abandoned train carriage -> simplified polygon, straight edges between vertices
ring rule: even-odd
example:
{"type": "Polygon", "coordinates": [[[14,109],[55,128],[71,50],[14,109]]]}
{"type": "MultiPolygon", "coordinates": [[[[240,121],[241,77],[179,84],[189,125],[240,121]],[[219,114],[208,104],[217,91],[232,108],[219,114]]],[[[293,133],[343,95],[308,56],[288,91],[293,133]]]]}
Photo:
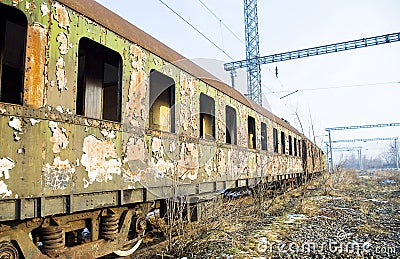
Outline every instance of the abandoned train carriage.
{"type": "Polygon", "coordinates": [[[91,0],[0,0],[0,213],[0,256],[35,258],[64,257],[98,257],[116,251],[122,254],[130,251],[144,229],[145,215],[149,209],[162,208],[166,198],[175,196],[195,197],[237,187],[252,187],[261,180],[265,182],[291,178],[324,170],[324,156],[320,149],[287,123],[247,99],[239,93],[123,19],[91,0]],[[83,239],[83,230],[90,234],[83,239]]]}

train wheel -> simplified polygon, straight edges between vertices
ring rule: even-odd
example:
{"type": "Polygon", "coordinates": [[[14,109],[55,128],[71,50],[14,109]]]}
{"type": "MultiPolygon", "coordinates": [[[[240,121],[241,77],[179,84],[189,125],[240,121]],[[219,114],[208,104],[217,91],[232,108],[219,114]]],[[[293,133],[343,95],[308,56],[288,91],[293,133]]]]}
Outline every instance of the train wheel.
{"type": "Polygon", "coordinates": [[[125,249],[127,250],[122,249],[120,250],[114,251],[114,255],[115,254],[122,257],[128,256],[134,253],[139,247],[142,242],[142,238],[135,238],[137,239],[133,240],[130,242],[128,242],[134,245],[125,249]]]}
{"type": "Polygon", "coordinates": [[[0,245],[0,259],[17,259],[19,258],[19,254],[17,248],[10,242],[1,242],[0,245]]]}
{"type": "Polygon", "coordinates": [[[132,222],[131,228],[133,228],[136,237],[128,241],[121,250],[114,251],[114,255],[115,254],[122,257],[131,255],[132,254],[137,250],[142,242],[142,238],[146,230],[147,223],[146,218],[145,218],[141,215],[136,215],[132,222]]]}

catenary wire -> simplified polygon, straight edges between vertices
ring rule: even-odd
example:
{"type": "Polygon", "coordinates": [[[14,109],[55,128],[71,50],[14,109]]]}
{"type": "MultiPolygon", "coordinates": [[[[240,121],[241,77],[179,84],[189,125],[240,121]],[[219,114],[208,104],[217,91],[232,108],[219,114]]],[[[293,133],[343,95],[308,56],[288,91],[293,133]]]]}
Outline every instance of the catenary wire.
{"type": "Polygon", "coordinates": [[[231,30],[230,27],[225,24],[222,20],[222,19],[217,16],[203,1],[199,0],[198,0],[201,4],[206,9],[221,23],[233,36],[243,44],[245,44],[241,38],[240,40],[240,37],[231,30]]]}
{"type": "Polygon", "coordinates": [[[223,53],[229,58],[232,60],[234,60],[233,58],[220,47],[209,38],[203,33],[188,21],[178,13],[172,8],[163,1],[161,0],[159,0],[161,3],[176,15],[193,29],[197,32],[204,38],[219,50],[223,53]]]}
{"type": "Polygon", "coordinates": [[[365,84],[348,85],[340,86],[321,87],[319,88],[300,89],[290,90],[280,91],[276,91],[266,92],[263,94],[271,94],[286,93],[296,91],[303,92],[307,91],[311,91],[326,90],[333,89],[350,88],[361,87],[378,85],[395,84],[400,84],[400,81],[395,81],[393,82],[381,82],[365,84]]]}

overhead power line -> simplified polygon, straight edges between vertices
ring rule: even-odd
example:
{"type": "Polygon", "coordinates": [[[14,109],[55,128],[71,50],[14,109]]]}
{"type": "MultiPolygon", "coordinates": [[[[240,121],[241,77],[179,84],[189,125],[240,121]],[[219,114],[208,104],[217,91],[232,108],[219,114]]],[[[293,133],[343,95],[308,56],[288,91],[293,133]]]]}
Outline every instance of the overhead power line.
{"type": "Polygon", "coordinates": [[[197,32],[204,38],[219,50],[223,53],[229,58],[232,60],[234,60],[233,58],[220,47],[209,38],[203,33],[193,25],[187,20],[178,13],[172,8],[163,1],[161,0],[159,0],[161,3],[176,15],[193,29],[197,32]]]}
{"type": "Polygon", "coordinates": [[[286,93],[297,92],[314,91],[323,90],[336,89],[347,88],[362,87],[378,85],[398,84],[400,84],[400,81],[394,81],[392,82],[382,82],[366,84],[359,84],[351,85],[337,86],[325,87],[315,88],[301,89],[282,91],[275,91],[267,92],[264,94],[271,94],[286,93]]]}
{"type": "Polygon", "coordinates": [[[217,16],[203,1],[199,0],[198,0],[201,4],[205,8],[222,24],[232,35],[244,45],[245,44],[241,38],[230,29],[230,27],[225,24],[222,20],[222,19],[217,16]]]}

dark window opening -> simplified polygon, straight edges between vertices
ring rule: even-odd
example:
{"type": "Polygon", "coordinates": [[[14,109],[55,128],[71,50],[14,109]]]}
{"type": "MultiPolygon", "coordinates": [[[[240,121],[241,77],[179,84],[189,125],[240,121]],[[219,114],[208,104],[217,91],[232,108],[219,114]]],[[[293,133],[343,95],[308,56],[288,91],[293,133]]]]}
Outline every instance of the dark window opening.
{"type": "Polygon", "coordinates": [[[201,93],[200,96],[200,137],[205,139],[209,139],[211,140],[215,139],[215,102],[213,98],[201,93]]]}
{"type": "Polygon", "coordinates": [[[261,146],[262,150],[267,150],[267,126],[266,124],[262,122],[261,125],[261,146]]]}
{"type": "Polygon", "coordinates": [[[281,153],[284,154],[285,154],[286,150],[286,146],[284,145],[286,145],[285,140],[285,134],[282,130],[281,135],[281,153]]]}
{"type": "Polygon", "coordinates": [[[252,149],[255,149],[256,147],[256,128],[255,119],[253,117],[249,116],[248,117],[248,147],[252,149]]]}
{"type": "Polygon", "coordinates": [[[275,128],[273,128],[273,140],[274,148],[274,152],[277,153],[279,152],[279,147],[278,149],[279,144],[278,137],[278,130],[275,128]]]}
{"type": "Polygon", "coordinates": [[[297,140],[295,137],[293,141],[294,147],[294,156],[297,156],[298,150],[297,144],[297,140]]]}
{"type": "Polygon", "coordinates": [[[302,151],[301,145],[301,141],[299,138],[298,143],[298,156],[301,157],[302,151]]]}
{"type": "Polygon", "coordinates": [[[150,128],[171,132],[175,132],[175,82],[172,78],[161,73],[153,69],[150,74],[150,107],[149,120],[150,128]]]}
{"type": "Polygon", "coordinates": [[[86,38],[82,38],[79,42],[78,80],[77,99],[76,106],[77,114],[92,118],[114,121],[121,121],[121,75],[122,70],[121,66],[122,60],[120,55],[116,52],[98,43],[86,38]]]}
{"type": "Polygon", "coordinates": [[[0,102],[18,104],[22,105],[23,101],[24,70],[25,62],[25,52],[27,29],[27,21],[25,16],[21,11],[3,4],[0,4],[0,74],[1,78],[0,83],[0,102]]]}
{"type": "Polygon", "coordinates": [[[289,135],[288,137],[289,151],[289,155],[293,155],[293,149],[292,140],[292,136],[289,135]]]}
{"type": "Polygon", "coordinates": [[[236,135],[237,126],[236,111],[233,107],[227,106],[226,107],[226,143],[231,144],[237,144],[237,133],[236,135]]]}
{"type": "Polygon", "coordinates": [[[305,140],[302,140],[301,143],[301,148],[302,156],[303,160],[307,160],[308,153],[307,152],[307,145],[305,140]]]}

